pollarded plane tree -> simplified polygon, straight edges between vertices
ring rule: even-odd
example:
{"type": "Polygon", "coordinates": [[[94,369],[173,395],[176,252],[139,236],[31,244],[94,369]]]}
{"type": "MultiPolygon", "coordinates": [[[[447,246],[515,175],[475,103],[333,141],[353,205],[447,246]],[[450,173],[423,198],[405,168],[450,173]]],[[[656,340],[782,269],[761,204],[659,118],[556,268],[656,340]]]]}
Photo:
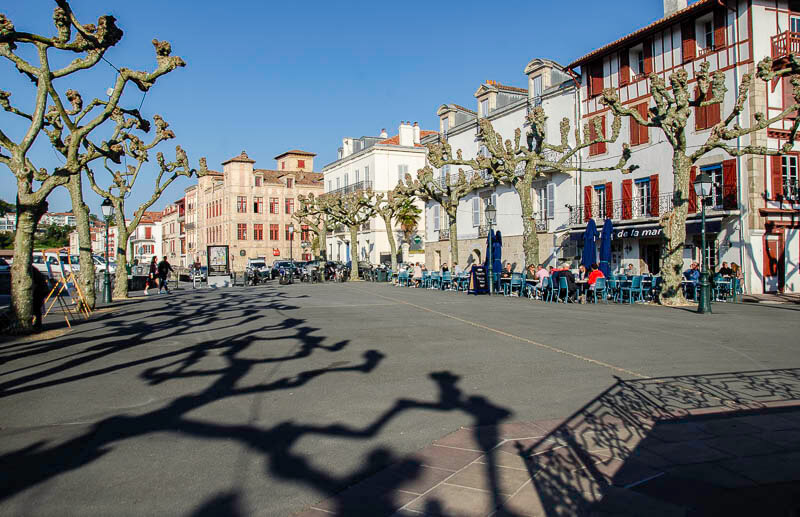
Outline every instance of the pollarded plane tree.
{"type": "MultiPolygon", "coordinates": [[[[583,126],[583,138],[577,126],[574,135],[574,146],[569,144],[570,122],[565,116],[560,123],[560,144],[547,143],[546,121],[547,117],[542,107],[537,106],[526,117],[527,133],[526,143],[521,142],[521,129],[515,129],[514,141],[502,139],[501,135],[495,131],[490,121],[484,117],[478,120],[478,137],[488,151],[488,156],[479,156],[477,160],[480,167],[487,170],[496,183],[510,185],[516,190],[520,200],[523,229],[523,247],[526,264],[539,264],[539,241],[536,226],[536,214],[531,192],[534,181],[544,177],[551,177],[554,173],[595,172],[621,170],[626,173],[631,171],[623,169],[630,156],[630,150],[626,143],[618,163],[609,167],[582,167],[576,164],[574,158],[584,149],[599,143],[613,143],[618,139],[621,126],[620,116],[615,116],[611,126],[612,131],[609,137],[605,137],[599,116],[583,126]],[[592,139],[592,132],[597,136],[592,139]]],[[[445,164],[468,164],[459,160],[448,159],[441,162],[445,164]]]]}
{"type": "Polygon", "coordinates": [[[428,164],[417,172],[417,177],[413,179],[409,173],[404,180],[397,188],[399,193],[408,197],[415,196],[424,201],[436,201],[448,216],[450,251],[450,262],[454,268],[458,263],[458,254],[457,212],[460,201],[473,192],[493,183],[478,171],[482,167],[476,159],[470,160],[464,160],[460,149],[453,158],[451,145],[444,139],[440,142],[427,144],[428,150],[427,160],[428,164]],[[439,169],[446,164],[452,162],[471,167],[468,175],[463,168],[458,168],[458,173],[454,176],[447,172],[443,178],[435,178],[432,166],[439,169]]]}
{"type": "Polygon", "coordinates": [[[316,235],[316,245],[312,248],[315,255],[323,260],[327,260],[327,254],[326,243],[328,231],[332,230],[330,222],[321,206],[321,200],[312,193],[307,196],[299,195],[299,207],[292,216],[299,224],[307,226],[316,235]]]}
{"type": "MultiPolygon", "coordinates": [[[[414,219],[414,209],[418,214],[419,210],[413,203],[416,198],[412,195],[407,195],[397,188],[385,193],[375,193],[374,204],[375,213],[380,216],[384,223],[391,254],[391,263],[392,271],[397,271],[397,247],[394,227],[395,223],[400,224],[402,228],[409,228],[412,217],[414,219]]],[[[408,235],[406,230],[403,231],[407,241],[408,235]]]]}
{"type": "MultiPolygon", "coordinates": [[[[86,105],[77,91],[71,89],[64,92],[65,102],[55,83],[62,78],[75,82],[75,74],[93,68],[109,49],[118,43],[123,35],[112,16],[100,16],[96,25],[80,23],[66,0],[58,0],[53,15],[55,35],[50,36],[18,31],[7,16],[0,14],[0,54],[31,82],[35,89],[34,104],[28,109],[12,105],[10,92],[0,91],[0,103],[6,111],[19,117],[25,128],[17,139],[0,128],[0,160],[14,175],[16,181],[18,226],[15,238],[15,258],[12,268],[12,310],[16,325],[25,330],[32,326],[33,284],[30,269],[32,262],[33,238],[38,221],[47,208],[47,197],[58,186],[67,185],[72,178],[80,175],[94,161],[114,155],[113,148],[120,143],[111,139],[96,143],[90,139],[91,135],[106,130],[129,83],[133,83],[143,92],[148,91],[159,77],[185,65],[183,59],[171,56],[170,43],[153,40],[158,66],[151,72],[120,68],[107,99],[96,98],[86,105]],[[50,170],[38,166],[29,154],[35,141],[43,131],[49,139],[49,144],[63,159],[64,163],[50,170]],[[73,57],[68,64],[59,68],[51,67],[51,54],[56,52],[73,57]],[[35,59],[26,60],[18,50],[23,45],[32,49],[35,59]]],[[[90,251],[81,252],[82,284],[94,271],[90,251]]],[[[80,219],[82,204],[75,208],[80,219]]],[[[126,118],[115,117],[117,125],[126,118]]]]}
{"type": "Polygon", "coordinates": [[[741,127],[738,123],[751,90],[754,86],[753,74],[743,74],[739,87],[739,94],[730,113],[713,126],[705,143],[692,152],[687,145],[686,128],[692,110],[722,105],[727,91],[724,75],[719,72],[709,74],[709,62],[704,62],[696,76],[698,94],[692,99],[687,71],[681,68],[669,76],[669,84],[654,72],[649,78],[654,105],[649,107],[647,119],[635,109],[624,106],[614,89],[605,89],[600,102],[609,107],[616,116],[628,116],[640,125],[661,129],[672,149],[673,193],[673,208],[661,216],[660,223],[664,230],[661,270],[664,283],[660,302],[669,305],[685,303],[681,287],[683,262],[682,253],[686,236],[686,223],[690,197],[693,187],[690,183],[690,169],[701,157],[718,148],[733,157],[748,155],[781,155],[792,150],[800,118],[795,119],[786,143],[779,150],[756,145],[736,146],[737,138],[761,131],[789,116],[800,108],[800,63],[796,56],[791,56],[786,67],[774,71],[772,59],[766,58],[757,64],[757,75],[764,82],[780,76],[792,76],[794,103],[772,118],[760,112],[754,112],[749,127],[741,127]]]}
{"type": "MultiPolygon", "coordinates": [[[[128,284],[126,272],[129,236],[135,232],[145,212],[158,200],[169,185],[180,177],[191,177],[196,171],[198,176],[203,176],[207,171],[205,158],[200,158],[200,171],[190,168],[186,153],[180,146],[176,146],[176,159],[168,163],[161,152],[157,153],[158,170],[153,188],[153,194],[134,211],[132,219],[126,223],[125,201],[130,195],[144,165],[149,162],[149,151],[162,141],[175,138],[174,134],[162,117],[154,115],[156,133],[151,143],[146,143],[134,135],[115,135],[112,139],[119,142],[111,149],[116,155],[103,158],[103,167],[111,177],[111,184],[105,188],[99,185],[92,168],[87,167],[86,172],[91,187],[94,192],[110,202],[114,208],[114,219],[117,235],[116,265],[118,274],[115,276],[114,297],[123,299],[128,297],[128,284]],[[109,163],[119,164],[123,155],[129,157],[134,164],[128,164],[124,171],[114,170],[109,163]]],[[[123,117],[122,109],[116,116],[123,117]]]]}
{"type": "Polygon", "coordinates": [[[317,198],[321,209],[331,223],[347,226],[350,234],[350,257],[352,266],[351,279],[358,276],[358,232],[362,225],[368,223],[375,214],[375,194],[370,190],[360,190],[349,193],[343,194],[325,194],[317,198]]]}

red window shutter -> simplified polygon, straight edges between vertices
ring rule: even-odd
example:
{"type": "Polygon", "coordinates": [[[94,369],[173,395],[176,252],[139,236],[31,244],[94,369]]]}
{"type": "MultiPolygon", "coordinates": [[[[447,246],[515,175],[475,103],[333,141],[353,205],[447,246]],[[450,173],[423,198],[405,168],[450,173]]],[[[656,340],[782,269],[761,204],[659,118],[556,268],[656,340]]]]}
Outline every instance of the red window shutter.
{"type": "Polygon", "coordinates": [[[644,71],[645,75],[650,75],[653,71],[653,61],[652,44],[652,40],[648,39],[649,40],[645,40],[643,47],[644,61],[644,71]]]}
{"type": "Polygon", "coordinates": [[[590,65],[590,96],[596,96],[601,94],[603,89],[603,66],[602,59],[590,65]]]}
{"type": "MultiPolygon", "coordinates": [[[[717,124],[721,121],[721,103],[709,105],[706,109],[706,121],[707,127],[711,127],[717,124]]],[[[709,87],[706,98],[709,99],[713,97],[711,85],[709,87]]]]}
{"type": "MultiPolygon", "coordinates": [[[[649,143],[649,130],[648,126],[643,125],[639,124],[639,135],[638,139],[640,144],[649,143]]],[[[641,103],[637,108],[639,112],[643,119],[648,120],[649,118],[648,103],[641,103]]]]}
{"type": "Polygon", "coordinates": [[[605,208],[606,214],[606,218],[611,219],[613,218],[613,198],[612,183],[608,181],[605,185],[606,206],[605,208]]]}
{"type": "Polygon", "coordinates": [[[783,195],[782,165],[782,156],[771,156],[771,186],[772,194],[771,199],[776,200],[782,199],[783,195]]]}
{"type": "MultiPolygon", "coordinates": [[[[605,139],[606,123],[606,117],[605,115],[601,117],[601,136],[605,139]]],[[[598,155],[606,152],[606,142],[600,142],[597,144],[598,148],[598,155]]]]}
{"type": "MultiPolygon", "coordinates": [[[[699,106],[695,108],[695,124],[696,130],[702,130],[707,128],[706,114],[707,108],[699,106]]],[[[695,89],[696,98],[700,98],[700,88],[695,89]]]]}
{"type": "Polygon", "coordinates": [[[635,146],[640,144],[640,134],[639,125],[633,117],[629,117],[630,129],[630,145],[635,146]]]}
{"type": "MultiPolygon", "coordinates": [[[[589,119],[589,137],[590,141],[594,141],[597,137],[597,133],[595,127],[593,119],[589,119]]],[[[599,154],[598,147],[596,143],[591,143],[589,150],[589,154],[594,155],[599,154]]]]}
{"type": "Polygon", "coordinates": [[[592,201],[592,186],[584,186],[584,221],[587,221],[592,218],[592,209],[591,205],[592,201]]]}
{"type": "Polygon", "coordinates": [[[659,176],[656,174],[650,176],[650,199],[651,203],[650,210],[650,215],[655,217],[659,216],[659,176]]]}
{"type": "Polygon", "coordinates": [[[688,189],[688,209],[689,213],[697,213],[697,196],[694,189],[693,185],[697,175],[697,167],[692,167],[690,173],[690,179],[688,189]]]}
{"type": "Polygon", "coordinates": [[[624,86],[630,84],[630,70],[629,55],[629,51],[630,50],[626,49],[621,52],[619,56],[620,66],[620,86],[624,86]]]}
{"type": "Polygon", "coordinates": [[[683,62],[685,63],[692,60],[696,57],[696,49],[695,26],[694,19],[683,23],[681,26],[682,42],[682,54],[683,62]]]}
{"type": "Polygon", "coordinates": [[[727,7],[717,7],[714,12],[714,40],[715,48],[719,49],[726,46],[727,7]]]}
{"type": "Polygon", "coordinates": [[[724,160],[722,165],[723,171],[723,208],[727,210],[734,210],[738,208],[737,184],[736,165],[736,160],[734,159],[724,160]]]}
{"type": "Polygon", "coordinates": [[[626,179],[622,181],[622,219],[632,219],[632,179],[626,179]]]}
{"type": "MultiPolygon", "coordinates": [[[[782,80],[783,102],[783,109],[785,109],[797,103],[794,97],[793,88],[790,77],[783,77],[782,80]]],[[[797,111],[788,114],[786,118],[797,118],[797,111]]]]}

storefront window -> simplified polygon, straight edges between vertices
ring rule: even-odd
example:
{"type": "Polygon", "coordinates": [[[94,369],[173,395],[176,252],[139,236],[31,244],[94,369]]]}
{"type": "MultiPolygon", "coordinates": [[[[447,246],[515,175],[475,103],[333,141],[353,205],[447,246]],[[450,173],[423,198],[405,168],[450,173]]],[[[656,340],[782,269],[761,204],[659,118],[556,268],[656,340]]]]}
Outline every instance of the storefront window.
{"type": "MultiPolygon", "coordinates": [[[[712,274],[716,270],[719,259],[718,255],[719,251],[717,241],[717,234],[706,234],[706,254],[708,261],[709,272],[712,274]]],[[[695,246],[696,255],[694,258],[695,261],[701,264],[702,256],[700,252],[702,240],[700,236],[696,237],[695,246]]]]}

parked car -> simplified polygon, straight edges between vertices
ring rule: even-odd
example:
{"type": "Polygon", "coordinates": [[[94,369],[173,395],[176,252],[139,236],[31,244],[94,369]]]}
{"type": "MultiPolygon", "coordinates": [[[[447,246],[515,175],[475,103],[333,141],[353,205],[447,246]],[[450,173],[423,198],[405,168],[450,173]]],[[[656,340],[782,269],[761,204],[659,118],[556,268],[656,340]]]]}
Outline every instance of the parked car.
{"type": "MultiPolygon", "coordinates": [[[[93,255],[93,259],[95,266],[95,271],[104,273],[106,269],[106,262],[104,258],[97,255],[93,255]]],[[[109,264],[109,274],[115,274],[116,270],[116,262],[110,259],[109,264]]]]}
{"type": "Polygon", "coordinates": [[[279,269],[287,269],[291,271],[296,277],[298,273],[296,265],[293,261],[284,260],[280,260],[273,263],[270,275],[273,280],[278,277],[280,273],[279,269]]]}
{"type": "Polygon", "coordinates": [[[8,262],[4,259],[0,257],[0,273],[8,273],[10,270],[10,266],[8,262]]]}

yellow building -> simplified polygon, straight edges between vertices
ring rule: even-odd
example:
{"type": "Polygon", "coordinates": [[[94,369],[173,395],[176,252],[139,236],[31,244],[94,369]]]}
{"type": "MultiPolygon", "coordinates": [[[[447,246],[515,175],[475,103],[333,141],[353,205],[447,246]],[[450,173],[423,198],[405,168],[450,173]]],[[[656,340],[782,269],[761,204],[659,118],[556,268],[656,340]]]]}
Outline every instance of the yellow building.
{"type": "Polygon", "coordinates": [[[255,161],[244,152],[222,163],[223,172],[209,171],[209,175],[199,178],[194,205],[193,249],[194,257],[189,257],[207,266],[207,245],[228,245],[232,271],[243,271],[249,258],[264,257],[267,263],[283,259],[311,260],[310,246],[303,249],[302,242],[310,243],[313,237],[307,227],[301,227],[291,217],[299,205],[298,196],[323,193],[322,174],[313,172],[314,153],[292,150],[276,156],[276,170],[254,168],[255,161]],[[295,231],[290,242],[290,224],[295,231]]]}

